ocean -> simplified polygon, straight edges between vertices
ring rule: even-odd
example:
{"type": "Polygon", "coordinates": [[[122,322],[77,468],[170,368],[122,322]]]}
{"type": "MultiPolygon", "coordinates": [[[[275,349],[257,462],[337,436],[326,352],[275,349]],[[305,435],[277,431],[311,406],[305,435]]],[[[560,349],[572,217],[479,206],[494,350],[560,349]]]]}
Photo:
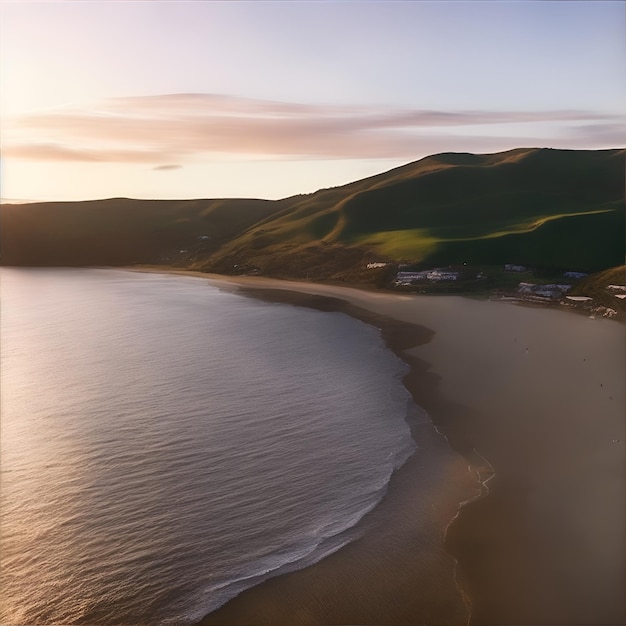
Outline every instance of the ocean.
{"type": "Polygon", "coordinates": [[[1,316],[0,535],[0,623],[27,626],[57,624],[191,624],[246,589],[274,575],[306,567],[361,536],[363,519],[383,498],[392,473],[417,450],[405,418],[413,403],[401,380],[408,367],[384,346],[377,330],[340,313],[330,313],[256,300],[220,288],[218,283],[191,277],[127,272],[119,270],[2,268],[0,275],[1,316]]]}

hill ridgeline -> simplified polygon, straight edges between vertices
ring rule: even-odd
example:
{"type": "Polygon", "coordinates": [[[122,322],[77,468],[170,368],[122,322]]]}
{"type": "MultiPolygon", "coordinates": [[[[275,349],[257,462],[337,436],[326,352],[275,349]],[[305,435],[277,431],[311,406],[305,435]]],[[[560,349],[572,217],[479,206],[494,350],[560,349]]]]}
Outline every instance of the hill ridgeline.
{"type": "Polygon", "coordinates": [[[435,155],[354,183],[275,201],[247,199],[139,200],[121,198],[93,201],[1,205],[1,265],[66,266],[164,264],[228,274],[252,272],[278,277],[372,282],[367,263],[407,263],[426,266],[515,264],[592,272],[623,264],[626,243],[624,201],[626,150],[598,150],[520,149],[485,155],[451,153],[435,155]]]}

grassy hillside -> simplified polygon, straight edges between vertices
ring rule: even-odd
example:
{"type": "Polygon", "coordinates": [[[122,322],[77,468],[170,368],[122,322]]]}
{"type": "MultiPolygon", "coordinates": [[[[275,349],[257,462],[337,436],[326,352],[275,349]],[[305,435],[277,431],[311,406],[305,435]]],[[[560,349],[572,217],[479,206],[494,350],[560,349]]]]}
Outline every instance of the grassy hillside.
{"type": "Polygon", "coordinates": [[[379,260],[400,261],[429,265],[500,265],[507,263],[593,272],[623,263],[625,245],[624,192],[625,150],[579,151],[540,149],[519,149],[490,155],[437,154],[378,175],[342,186],[276,201],[227,199],[215,200],[159,201],[116,199],[77,203],[48,203],[1,206],[2,264],[70,265],[152,263],[158,262],[191,266],[198,269],[228,273],[253,270],[281,277],[367,281],[382,274],[365,271],[366,262],[379,260]]]}
{"type": "Polygon", "coordinates": [[[433,156],[384,174],[339,188],[322,191],[294,202],[284,213],[273,215],[226,246],[213,261],[225,260],[263,267],[269,256],[304,256],[322,244],[332,244],[368,252],[382,259],[439,264],[459,263],[488,264],[516,263],[596,270],[619,263],[624,256],[624,176],[625,154],[624,150],[584,151],[521,149],[493,155],[445,154],[433,156]]]}

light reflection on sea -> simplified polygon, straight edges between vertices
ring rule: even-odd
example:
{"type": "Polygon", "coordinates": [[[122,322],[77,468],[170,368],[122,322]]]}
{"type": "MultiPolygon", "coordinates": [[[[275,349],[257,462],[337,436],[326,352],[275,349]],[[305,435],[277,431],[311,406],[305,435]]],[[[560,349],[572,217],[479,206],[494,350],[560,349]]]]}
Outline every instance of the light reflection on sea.
{"type": "Polygon", "coordinates": [[[405,421],[408,395],[399,381],[405,365],[383,347],[377,331],[342,315],[259,302],[219,290],[198,279],[103,270],[1,269],[2,321],[1,523],[0,622],[14,624],[162,624],[191,622],[266,576],[308,564],[355,538],[354,524],[382,498],[391,473],[415,448],[405,421]]]}

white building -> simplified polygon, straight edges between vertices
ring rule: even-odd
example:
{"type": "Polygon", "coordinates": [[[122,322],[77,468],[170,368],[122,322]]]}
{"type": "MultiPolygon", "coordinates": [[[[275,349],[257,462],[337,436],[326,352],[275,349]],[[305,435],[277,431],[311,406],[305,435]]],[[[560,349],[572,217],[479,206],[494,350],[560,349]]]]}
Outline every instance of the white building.
{"type": "Polygon", "coordinates": [[[438,270],[433,270],[427,273],[427,278],[432,281],[438,281],[457,280],[459,273],[455,271],[450,271],[442,270],[436,269],[438,270]]]}
{"type": "Polygon", "coordinates": [[[398,272],[394,281],[394,284],[398,286],[403,285],[405,286],[413,283],[413,281],[422,280],[426,279],[428,274],[427,270],[422,272],[398,272]]]}
{"type": "Polygon", "coordinates": [[[520,282],[518,286],[518,292],[551,298],[558,298],[570,289],[571,285],[543,284],[520,282]]]}
{"type": "Polygon", "coordinates": [[[459,272],[450,270],[433,269],[416,272],[398,272],[395,279],[394,284],[398,286],[401,285],[411,285],[414,281],[425,280],[429,280],[433,282],[458,280],[459,272]]]}

